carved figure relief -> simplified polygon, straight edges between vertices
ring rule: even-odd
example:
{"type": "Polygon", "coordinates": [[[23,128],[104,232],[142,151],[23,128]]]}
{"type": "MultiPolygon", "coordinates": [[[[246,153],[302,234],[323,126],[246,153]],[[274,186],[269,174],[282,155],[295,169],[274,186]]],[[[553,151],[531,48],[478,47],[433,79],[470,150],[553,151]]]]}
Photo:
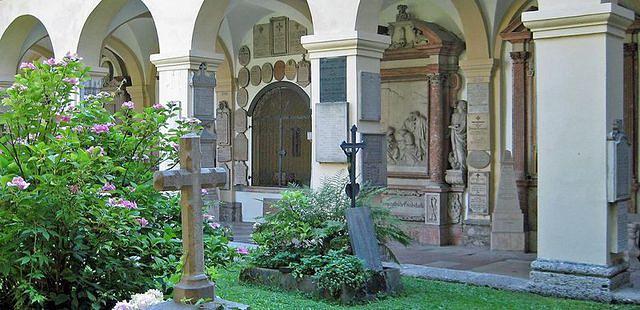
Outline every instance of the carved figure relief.
{"type": "Polygon", "coordinates": [[[432,196],[427,196],[429,200],[428,203],[427,218],[426,222],[433,222],[437,223],[438,221],[438,210],[439,200],[437,196],[435,195],[430,195],[432,196]]]}
{"type": "Polygon", "coordinates": [[[454,170],[459,170],[466,171],[467,140],[467,117],[466,106],[467,102],[463,100],[459,100],[456,104],[455,111],[451,117],[450,134],[452,150],[449,155],[449,162],[454,170]]]}
{"type": "Polygon", "coordinates": [[[452,224],[455,224],[460,223],[463,207],[462,199],[463,195],[462,193],[452,193],[449,198],[449,202],[448,211],[449,218],[452,224]]]}
{"type": "Polygon", "coordinates": [[[412,111],[402,124],[402,128],[398,130],[393,127],[388,127],[386,134],[388,146],[387,153],[388,161],[392,164],[414,166],[426,161],[426,156],[428,148],[427,144],[428,128],[428,120],[418,111],[412,111]]]}

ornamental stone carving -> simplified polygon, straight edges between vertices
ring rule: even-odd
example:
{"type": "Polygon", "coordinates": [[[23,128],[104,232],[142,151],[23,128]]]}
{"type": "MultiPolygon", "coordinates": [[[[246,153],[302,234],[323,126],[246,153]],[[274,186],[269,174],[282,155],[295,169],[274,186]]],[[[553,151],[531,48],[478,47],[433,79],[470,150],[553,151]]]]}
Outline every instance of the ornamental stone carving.
{"type": "Polygon", "coordinates": [[[466,106],[467,102],[463,100],[457,101],[455,110],[451,118],[450,133],[452,150],[449,156],[449,161],[453,169],[458,170],[466,171],[467,141],[467,115],[466,106]]]}
{"type": "Polygon", "coordinates": [[[396,165],[415,166],[426,162],[428,146],[427,144],[428,130],[428,122],[425,116],[418,111],[412,111],[403,123],[402,128],[398,129],[394,127],[388,127],[386,134],[387,142],[387,156],[389,163],[396,165]]]}

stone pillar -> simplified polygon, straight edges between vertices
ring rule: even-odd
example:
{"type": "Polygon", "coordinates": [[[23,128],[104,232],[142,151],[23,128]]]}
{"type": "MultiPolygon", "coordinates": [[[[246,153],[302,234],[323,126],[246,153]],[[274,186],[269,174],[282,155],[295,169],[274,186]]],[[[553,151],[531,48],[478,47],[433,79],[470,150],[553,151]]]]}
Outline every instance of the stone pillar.
{"type": "MultiPolygon", "coordinates": [[[[634,154],[632,162],[633,166],[632,179],[632,201],[630,205],[629,212],[633,213],[637,213],[637,206],[638,178],[638,88],[638,44],[634,42],[624,44],[624,121],[624,131],[632,142],[633,154],[634,154]]],[[[634,35],[633,31],[630,35],[634,35]]]]}
{"type": "MultiPolygon", "coordinates": [[[[317,34],[302,37],[302,44],[308,52],[311,65],[311,77],[312,133],[312,169],[311,186],[316,187],[320,185],[325,177],[331,177],[346,169],[346,158],[340,149],[339,143],[347,138],[347,128],[356,123],[361,134],[380,134],[384,133],[380,125],[379,118],[371,117],[362,117],[362,109],[366,108],[362,99],[362,91],[377,92],[379,101],[380,85],[379,81],[380,63],[384,51],[390,43],[390,37],[361,31],[339,36],[332,34],[317,34]],[[331,59],[337,57],[346,57],[346,106],[346,113],[340,103],[321,102],[321,85],[320,64],[322,60],[331,59]],[[324,142],[331,145],[322,145],[321,149],[331,148],[335,155],[335,160],[319,161],[317,145],[324,142]],[[337,113],[320,113],[318,109],[332,109],[337,113]],[[335,124],[338,128],[330,130],[326,127],[319,129],[328,124],[335,124]],[[344,122],[344,131],[340,128],[344,122]]],[[[356,166],[358,170],[357,175],[361,176],[362,164],[356,166]]],[[[358,152],[358,162],[362,162],[362,152],[358,152]]]]}
{"type": "Polygon", "coordinates": [[[533,291],[561,296],[609,301],[613,290],[629,282],[628,266],[618,248],[619,232],[618,203],[608,203],[608,169],[607,138],[616,121],[623,118],[622,96],[623,46],[624,32],[634,14],[612,2],[603,4],[601,0],[539,0],[540,10],[523,13],[523,22],[533,33],[536,46],[536,57],[538,137],[538,259],[531,264],[530,287],[533,291]]]}
{"type": "Polygon", "coordinates": [[[444,98],[446,83],[446,74],[442,73],[435,73],[428,75],[429,85],[429,94],[430,98],[429,111],[429,176],[434,185],[442,187],[447,187],[444,179],[447,162],[446,158],[447,150],[445,146],[449,144],[444,141],[447,130],[448,118],[447,107],[445,107],[445,98],[444,98]]]}
{"type": "Polygon", "coordinates": [[[491,81],[495,62],[494,59],[477,59],[464,61],[460,66],[464,72],[466,77],[468,110],[467,119],[467,145],[468,153],[467,160],[468,176],[467,181],[469,195],[465,219],[465,226],[462,244],[489,248],[491,231],[490,222],[490,200],[492,173],[491,113],[490,107],[491,97],[491,81]],[[483,160],[473,160],[478,157],[483,160]]]}

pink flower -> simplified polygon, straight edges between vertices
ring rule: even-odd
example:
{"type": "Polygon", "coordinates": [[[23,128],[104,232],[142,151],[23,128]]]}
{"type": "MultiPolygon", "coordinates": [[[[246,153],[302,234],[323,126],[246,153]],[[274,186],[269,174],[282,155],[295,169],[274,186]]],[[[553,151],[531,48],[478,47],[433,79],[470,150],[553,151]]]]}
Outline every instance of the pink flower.
{"type": "Polygon", "coordinates": [[[104,192],[112,191],[116,189],[115,185],[114,185],[111,183],[105,183],[101,189],[104,192]]]}
{"type": "Polygon", "coordinates": [[[83,59],[77,55],[77,53],[67,52],[64,57],[66,59],[73,61],[78,61],[83,59]]]}
{"type": "Polygon", "coordinates": [[[201,123],[201,121],[199,119],[195,118],[189,118],[185,119],[185,121],[187,124],[193,125],[197,125],[201,123]]]}
{"type": "Polygon", "coordinates": [[[103,156],[107,153],[105,153],[103,148],[99,146],[96,147],[92,146],[86,150],[90,155],[94,155],[96,152],[99,156],[103,156]]]}
{"type": "Polygon", "coordinates": [[[62,81],[69,84],[76,85],[80,82],[79,81],[77,78],[64,78],[62,81]]]}
{"type": "Polygon", "coordinates": [[[127,101],[125,102],[120,106],[124,109],[133,109],[134,107],[134,103],[131,101],[127,101]]]}
{"type": "Polygon", "coordinates": [[[63,138],[63,136],[62,135],[58,135],[54,137],[58,140],[64,139],[63,138]]]}
{"type": "Polygon", "coordinates": [[[212,222],[210,223],[207,224],[213,229],[217,229],[220,228],[221,225],[219,223],[212,222]]]}
{"type": "Polygon", "coordinates": [[[108,124],[94,124],[91,129],[92,132],[98,134],[108,132],[110,128],[110,124],[106,123],[108,124]]]}
{"type": "Polygon", "coordinates": [[[50,58],[44,61],[43,62],[43,63],[48,65],[50,66],[54,66],[58,65],[58,63],[54,58],[50,58]]]}
{"type": "Polygon", "coordinates": [[[28,69],[35,70],[36,68],[34,64],[32,63],[26,62],[22,62],[19,67],[19,69],[28,69]]]}
{"type": "Polygon", "coordinates": [[[27,90],[28,88],[26,86],[16,83],[15,83],[8,89],[19,91],[17,92],[22,92],[27,90]]]}
{"type": "Polygon", "coordinates": [[[240,247],[236,249],[236,251],[238,254],[245,255],[249,254],[249,253],[248,249],[243,247],[240,247]]]}
{"type": "Polygon", "coordinates": [[[84,131],[84,127],[80,125],[73,127],[72,130],[74,132],[79,133],[84,131]]]}
{"type": "Polygon", "coordinates": [[[30,184],[31,183],[27,183],[22,177],[14,177],[11,182],[7,182],[6,186],[7,185],[9,187],[16,187],[20,190],[23,190],[27,188],[30,184]]]}
{"type": "Polygon", "coordinates": [[[123,200],[119,202],[119,206],[129,209],[137,209],[137,203],[132,201],[124,200],[123,200]]]}
{"type": "Polygon", "coordinates": [[[69,187],[69,191],[73,194],[77,194],[79,191],[79,186],[77,185],[70,185],[69,187]]]}
{"type": "Polygon", "coordinates": [[[212,221],[214,218],[215,217],[209,214],[203,214],[203,219],[206,221],[212,221]]]}
{"type": "Polygon", "coordinates": [[[201,189],[201,194],[203,195],[207,195],[208,194],[208,190],[206,189],[201,189]]]}
{"type": "Polygon", "coordinates": [[[146,227],[149,223],[145,218],[137,218],[136,220],[140,225],[142,227],[146,227]]]}
{"type": "Polygon", "coordinates": [[[67,122],[71,121],[71,116],[67,115],[64,115],[58,114],[55,116],[57,123],[67,122]]]}
{"type": "Polygon", "coordinates": [[[153,105],[153,108],[157,110],[161,110],[165,108],[161,103],[157,103],[153,105]]]}
{"type": "Polygon", "coordinates": [[[0,149],[0,155],[4,154],[3,153],[2,149],[1,151],[0,149]]]}

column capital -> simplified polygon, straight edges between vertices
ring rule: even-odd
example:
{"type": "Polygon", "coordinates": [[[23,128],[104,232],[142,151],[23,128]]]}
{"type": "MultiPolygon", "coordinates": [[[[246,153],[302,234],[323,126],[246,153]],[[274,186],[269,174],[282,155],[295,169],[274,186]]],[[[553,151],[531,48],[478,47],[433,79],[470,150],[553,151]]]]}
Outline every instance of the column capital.
{"type": "Polygon", "coordinates": [[[603,33],[609,34],[623,38],[628,27],[634,19],[634,13],[614,3],[601,3],[595,4],[573,3],[569,3],[562,6],[543,6],[537,11],[523,12],[522,17],[523,24],[532,31],[534,39],[538,39],[563,37],[603,33]]]}
{"type": "Polygon", "coordinates": [[[99,67],[91,67],[91,70],[86,74],[92,78],[104,78],[108,76],[109,75],[109,71],[107,68],[99,67]]]}
{"type": "Polygon", "coordinates": [[[198,70],[201,63],[207,64],[207,71],[214,72],[216,71],[218,66],[223,62],[225,58],[223,54],[201,55],[190,52],[187,54],[180,55],[176,54],[154,54],[150,56],[150,60],[156,67],[158,72],[178,70],[198,70]]]}
{"type": "Polygon", "coordinates": [[[347,34],[330,34],[308,35],[301,38],[302,44],[309,53],[309,59],[344,56],[361,56],[379,59],[382,59],[384,51],[390,44],[390,37],[388,36],[364,32],[355,31],[347,34]]]}
{"type": "Polygon", "coordinates": [[[519,51],[517,52],[512,52],[511,51],[510,56],[514,64],[521,64],[525,63],[528,59],[530,55],[530,53],[525,51],[519,51]]]}
{"type": "Polygon", "coordinates": [[[460,67],[464,72],[468,83],[489,83],[493,75],[493,71],[497,62],[494,58],[488,58],[486,59],[468,59],[460,62],[460,67]]]}

